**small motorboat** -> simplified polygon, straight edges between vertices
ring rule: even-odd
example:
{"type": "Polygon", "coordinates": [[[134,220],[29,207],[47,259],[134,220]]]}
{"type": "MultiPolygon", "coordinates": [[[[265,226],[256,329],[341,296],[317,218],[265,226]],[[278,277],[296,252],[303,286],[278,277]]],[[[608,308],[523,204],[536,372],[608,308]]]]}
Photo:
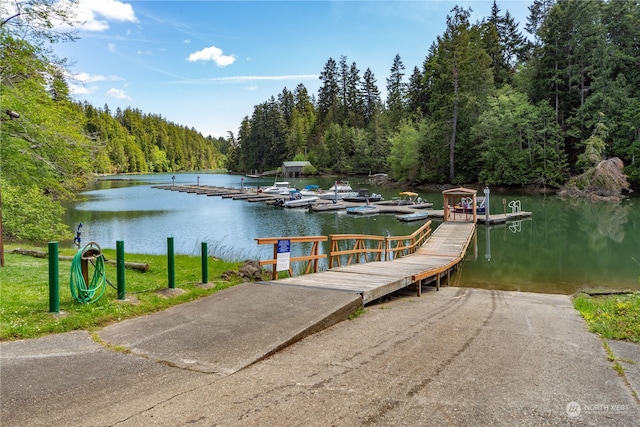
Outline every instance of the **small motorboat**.
{"type": "Polygon", "coordinates": [[[358,215],[370,215],[379,213],[379,209],[377,206],[371,205],[363,205],[365,206],[348,207],[346,208],[347,214],[358,215]]]}
{"type": "Polygon", "coordinates": [[[358,192],[353,190],[348,181],[337,181],[332,187],[327,190],[318,193],[318,197],[325,200],[342,200],[346,197],[353,197],[357,196],[358,192]]]}
{"type": "Polygon", "coordinates": [[[303,196],[299,190],[293,189],[289,193],[289,200],[285,200],[282,204],[283,207],[291,208],[298,207],[307,207],[312,204],[319,199],[317,196],[303,196]]]}
{"type": "Polygon", "coordinates": [[[402,205],[412,205],[419,204],[423,201],[421,197],[419,197],[418,193],[405,191],[399,193],[399,197],[395,197],[391,200],[396,203],[391,204],[402,205]]]}
{"type": "Polygon", "coordinates": [[[316,198],[321,191],[322,191],[318,185],[308,185],[301,189],[300,191],[301,195],[306,197],[309,196],[316,196],[316,198]]]}
{"type": "Polygon", "coordinates": [[[290,183],[286,181],[279,181],[281,182],[276,181],[273,186],[267,187],[258,191],[264,194],[270,194],[274,195],[287,194],[290,189],[290,183]]]}
{"type": "Polygon", "coordinates": [[[428,218],[428,213],[426,212],[416,212],[412,213],[399,215],[396,215],[396,217],[399,221],[406,222],[416,221],[423,220],[428,218]]]}
{"type": "Polygon", "coordinates": [[[374,193],[370,193],[368,189],[362,188],[357,190],[357,196],[351,196],[343,197],[343,201],[354,202],[377,202],[383,200],[382,195],[374,193]]]}
{"type": "MultiPolygon", "coordinates": [[[[453,211],[457,213],[466,213],[470,214],[473,210],[473,197],[463,197],[460,202],[453,207],[453,211]]],[[[486,198],[481,196],[476,198],[476,214],[480,215],[485,214],[486,198]]]]}

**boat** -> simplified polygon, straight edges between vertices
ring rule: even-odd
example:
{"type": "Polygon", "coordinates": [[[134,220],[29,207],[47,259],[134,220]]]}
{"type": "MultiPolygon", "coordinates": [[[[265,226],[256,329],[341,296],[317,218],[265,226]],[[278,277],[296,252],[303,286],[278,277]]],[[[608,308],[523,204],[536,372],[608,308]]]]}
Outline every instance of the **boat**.
{"type": "Polygon", "coordinates": [[[415,212],[413,213],[398,215],[396,215],[396,217],[399,221],[406,222],[416,221],[423,220],[429,217],[427,212],[415,212]]]}
{"type": "Polygon", "coordinates": [[[377,206],[371,205],[363,205],[365,206],[347,207],[346,210],[347,214],[360,215],[370,215],[379,213],[379,209],[377,206]]]}
{"type": "Polygon", "coordinates": [[[266,194],[279,195],[284,193],[286,195],[291,190],[289,182],[285,181],[276,181],[273,186],[267,187],[257,191],[266,194]]]}
{"type": "Polygon", "coordinates": [[[319,199],[317,196],[303,196],[300,190],[292,189],[289,193],[289,200],[284,201],[282,205],[289,208],[300,207],[307,207],[312,204],[319,199]]]}
{"type": "Polygon", "coordinates": [[[421,197],[419,197],[418,193],[405,191],[406,192],[400,192],[398,197],[393,197],[390,204],[395,205],[410,205],[421,204],[423,201],[421,197]]]}
{"type": "Polygon", "coordinates": [[[320,187],[317,185],[307,185],[301,190],[300,191],[301,194],[306,197],[307,196],[316,196],[316,198],[321,191],[320,187]]]}
{"type": "Polygon", "coordinates": [[[368,189],[362,188],[357,190],[357,195],[353,196],[343,197],[343,201],[354,202],[377,202],[383,200],[382,195],[374,193],[370,193],[368,189]]]}
{"type": "Polygon", "coordinates": [[[342,200],[346,197],[353,197],[357,196],[358,192],[353,190],[348,181],[336,181],[336,183],[330,188],[328,190],[319,192],[318,197],[325,200],[342,200]]]}
{"type": "MultiPolygon", "coordinates": [[[[461,202],[455,205],[452,210],[456,213],[472,213],[473,203],[473,197],[462,197],[461,202]]],[[[476,215],[485,214],[486,198],[482,196],[476,198],[476,215]]]]}

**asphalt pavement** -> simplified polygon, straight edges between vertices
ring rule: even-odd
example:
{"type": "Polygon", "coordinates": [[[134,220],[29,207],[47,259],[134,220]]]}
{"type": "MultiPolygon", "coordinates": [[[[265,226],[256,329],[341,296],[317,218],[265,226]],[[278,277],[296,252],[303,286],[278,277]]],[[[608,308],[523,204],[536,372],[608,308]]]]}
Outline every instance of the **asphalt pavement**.
{"type": "Polygon", "coordinates": [[[626,372],[618,375],[600,337],[588,332],[584,322],[572,306],[569,296],[444,287],[439,292],[427,287],[420,298],[411,293],[401,293],[365,308],[364,313],[352,320],[346,319],[361,306],[358,294],[269,284],[263,285],[248,283],[157,313],[114,324],[92,334],[82,331],[53,335],[37,339],[0,343],[0,425],[25,426],[184,426],[306,426],[555,425],[640,426],[640,345],[608,340],[609,347],[626,372]]]}

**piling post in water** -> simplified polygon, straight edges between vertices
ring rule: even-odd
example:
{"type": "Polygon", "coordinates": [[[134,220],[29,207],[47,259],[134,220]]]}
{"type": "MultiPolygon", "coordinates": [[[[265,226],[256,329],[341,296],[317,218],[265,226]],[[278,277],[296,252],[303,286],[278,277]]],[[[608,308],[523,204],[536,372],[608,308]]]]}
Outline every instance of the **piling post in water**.
{"type": "Polygon", "coordinates": [[[175,288],[175,266],[174,243],[174,237],[167,237],[168,257],[168,286],[171,290],[175,288]]]}
{"type": "Polygon", "coordinates": [[[49,242],[48,245],[49,277],[49,313],[59,313],[59,280],[58,241],[54,242],[49,242]]]}
{"type": "Polygon", "coordinates": [[[207,242],[202,242],[201,245],[202,268],[202,283],[207,285],[208,281],[208,253],[207,242]]]}
{"type": "Polygon", "coordinates": [[[488,225],[490,222],[490,190],[488,186],[485,186],[484,190],[485,200],[485,221],[488,225]]]}
{"type": "Polygon", "coordinates": [[[122,300],[126,300],[125,267],[124,241],[116,241],[116,255],[117,277],[117,299],[122,300]]]}

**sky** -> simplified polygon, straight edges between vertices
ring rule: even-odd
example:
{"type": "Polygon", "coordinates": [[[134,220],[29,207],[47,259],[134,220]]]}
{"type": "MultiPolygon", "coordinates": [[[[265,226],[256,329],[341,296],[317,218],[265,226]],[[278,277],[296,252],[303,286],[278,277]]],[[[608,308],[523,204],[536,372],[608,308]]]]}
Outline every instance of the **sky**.
{"type": "MultiPolygon", "coordinates": [[[[277,96],[285,88],[292,91],[302,83],[310,94],[317,94],[320,84],[319,76],[330,57],[338,62],[343,55],[350,66],[354,61],[362,76],[367,68],[371,70],[384,99],[387,78],[395,56],[399,55],[405,67],[405,82],[415,67],[421,68],[430,46],[446,29],[446,17],[455,5],[472,8],[471,23],[489,16],[492,0],[453,1],[445,0],[394,1],[390,0],[310,1],[218,1],[159,1],[79,0],[77,14],[83,24],[77,27],[78,41],[54,45],[54,52],[59,56],[67,58],[71,64],[69,81],[73,99],[101,108],[107,105],[111,111],[130,107],[148,114],[158,115],[173,123],[195,129],[206,137],[227,137],[231,131],[235,136],[244,117],[251,117],[255,106],[277,96]]],[[[524,27],[532,0],[497,0],[502,13],[507,11],[524,27]]]]}

